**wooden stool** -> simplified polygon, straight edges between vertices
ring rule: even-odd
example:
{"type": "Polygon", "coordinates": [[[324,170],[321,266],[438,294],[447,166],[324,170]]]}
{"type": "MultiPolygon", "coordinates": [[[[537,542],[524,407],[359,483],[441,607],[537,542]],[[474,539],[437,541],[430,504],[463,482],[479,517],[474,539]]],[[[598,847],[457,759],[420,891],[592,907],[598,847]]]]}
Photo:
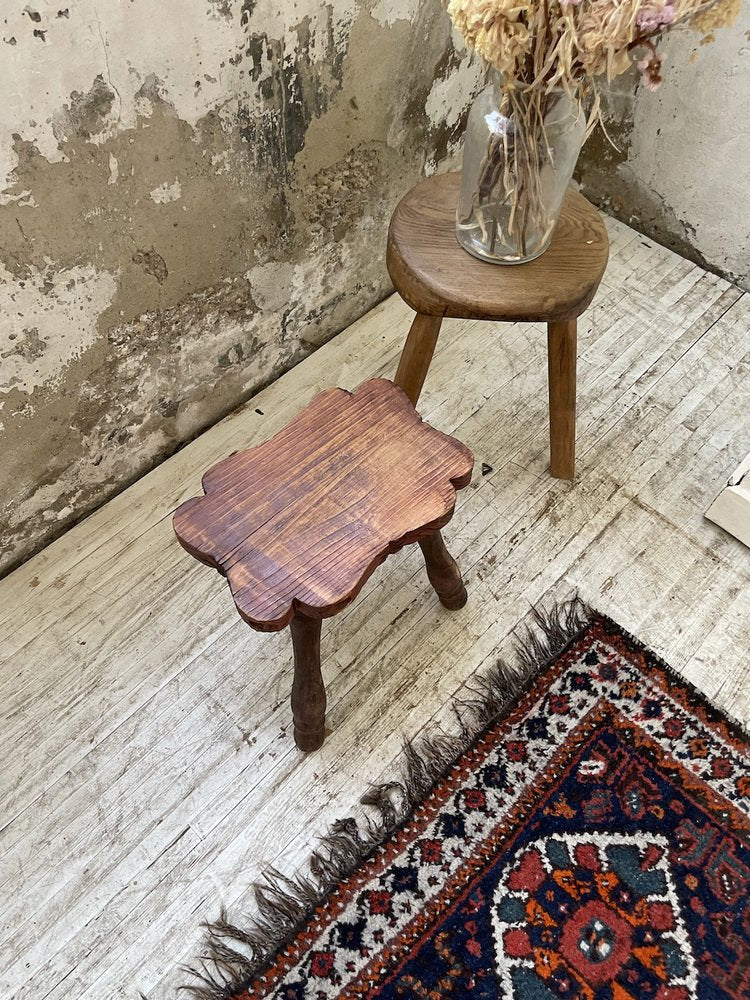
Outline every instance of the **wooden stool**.
{"type": "Polygon", "coordinates": [[[573,480],[575,471],[576,343],[576,318],[588,307],[601,281],[608,258],[608,237],[599,214],[587,200],[571,189],[567,193],[551,245],[543,255],[529,263],[510,266],[497,265],[476,259],[460,247],[454,234],[460,175],[455,172],[428,178],[409,192],[398,205],[391,220],[387,251],[387,268],[398,293],[417,312],[401,357],[395,381],[416,405],[431,361],[443,317],[548,323],[548,357],[551,475],[573,480]]]}
{"type": "Polygon", "coordinates": [[[352,393],[342,389],[325,390],[272,439],[224,459],[202,476],[204,495],[187,501],[176,510],[173,523],[178,540],[191,555],[226,575],[239,615],[258,631],[276,631],[290,625],[294,655],[294,678],[291,697],[296,745],[305,752],[319,748],[323,742],[326,698],[320,667],[321,620],[338,612],[352,601],[377,566],[405,544],[420,542],[429,579],[445,608],[458,609],[466,603],[466,593],[458,567],[445,548],[440,531],[453,515],[456,490],[469,485],[473,464],[472,454],[459,442],[423,423],[405,394],[386,379],[372,379],[352,393]]]}

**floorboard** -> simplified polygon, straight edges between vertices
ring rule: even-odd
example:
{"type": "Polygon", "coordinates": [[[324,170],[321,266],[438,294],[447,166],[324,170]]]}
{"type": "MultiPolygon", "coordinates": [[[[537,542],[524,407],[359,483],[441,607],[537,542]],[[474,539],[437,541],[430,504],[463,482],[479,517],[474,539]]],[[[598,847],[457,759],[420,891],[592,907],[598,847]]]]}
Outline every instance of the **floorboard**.
{"type": "Polygon", "coordinates": [[[172,997],[200,943],[200,924],[226,905],[235,914],[252,911],[252,884],[269,864],[291,873],[301,863],[330,821],[353,810],[367,784],[394,775],[403,739],[437,720],[451,725],[451,702],[500,656],[508,656],[531,608],[577,592],[644,640],[721,706],[747,725],[750,717],[750,551],[702,515],[750,447],[750,411],[740,390],[750,377],[750,296],[620,224],[608,220],[613,256],[599,294],[579,326],[578,477],[573,485],[548,476],[545,340],[542,327],[446,320],[420,405],[424,417],[464,440],[475,451],[477,471],[444,535],[464,572],[471,600],[458,614],[441,609],[428,585],[416,550],[399,552],[377,571],[355,604],[323,627],[330,733],[322,751],[304,758],[293,748],[288,695],[291,684],[290,650],[286,635],[257,635],[238,619],[223,580],[184,555],[171,534],[170,514],[181,501],[199,491],[200,472],[224,455],[270,436],[318,391],[333,384],[351,388],[371,375],[393,375],[410,311],[394,296],[0,583],[0,995],[15,1000],[100,1000],[144,994],[150,1000],[172,997]]]}

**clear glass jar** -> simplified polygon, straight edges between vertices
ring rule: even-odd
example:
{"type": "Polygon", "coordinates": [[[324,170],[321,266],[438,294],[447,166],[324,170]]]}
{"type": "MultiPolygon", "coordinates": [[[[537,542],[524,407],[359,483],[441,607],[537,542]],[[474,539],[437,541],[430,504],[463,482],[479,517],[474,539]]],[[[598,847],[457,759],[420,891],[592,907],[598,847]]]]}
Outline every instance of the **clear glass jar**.
{"type": "Polygon", "coordinates": [[[543,94],[536,90],[513,90],[509,95],[504,93],[496,76],[474,101],[468,119],[464,149],[461,186],[456,225],[457,239],[461,246],[474,256],[496,263],[514,264],[529,261],[541,255],[550,243],[566,189],[570,182],[586,131],[586,120],[580,103],[560,89],[543,94]]]}

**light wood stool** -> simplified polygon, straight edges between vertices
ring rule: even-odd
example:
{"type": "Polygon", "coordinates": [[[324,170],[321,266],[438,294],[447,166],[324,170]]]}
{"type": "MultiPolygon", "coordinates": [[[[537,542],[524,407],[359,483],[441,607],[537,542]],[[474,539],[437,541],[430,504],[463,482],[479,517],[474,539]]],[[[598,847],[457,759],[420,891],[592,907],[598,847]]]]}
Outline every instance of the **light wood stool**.
{"type": "Polygon", "coordinates": [[[551,245],[543,255],[527,264],[497,265],[474,258],[460,247],[455,237],[455,216],[460,180],[458,172],[431,177],[417,185],[400,202],[391,219],[387,251],[387,268],[398,293],[417,312],[402,353],[395,381],[416,405],[432,358],[443,317],[547,323],[551,475],[561,479],[575,478],[575,445],[577,318],[591,303],[606,268],[609,246],[605,228],[596,208],[571,188],[567,193],[551,245]]]}
{"type": "Polygon", "coordinates": [[[184,502],[175,513],[173,522],[178,541],[193,557],[215,568],[227,578],[239,615],[257,631],[278,631],[290,625],[294,655],[294,678],[291,696],[295,742],[304,751],[316,750],[323,743],[326,699],[320,664],[321,620],[337,613],[352,601],[377,566],[404,545],[418,541],[424,555],[428,578],[446,609],[458,609],[466,603],[466,592],[458,567],[445,548],[440,531],[453,515],[456,491],[470,482],[474,459],[465,445],[423,423],[404,392],[385,379],[373,379],[362,384],[353,394],[340,388],[323,391],[279,433],[264,443],[225,458],[202,476],[204,495],[184,502]]]}

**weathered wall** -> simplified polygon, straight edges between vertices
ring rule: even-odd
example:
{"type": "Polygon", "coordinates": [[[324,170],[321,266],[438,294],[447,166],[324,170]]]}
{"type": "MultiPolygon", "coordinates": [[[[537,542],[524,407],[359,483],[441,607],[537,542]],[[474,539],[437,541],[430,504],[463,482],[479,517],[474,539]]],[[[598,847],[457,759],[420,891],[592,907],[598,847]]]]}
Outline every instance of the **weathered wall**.
{"type": "Polygon", "coordinates": [[[478,70],[454,52],[439,0],[130,0],[7,0],[0,16],[0,272],[0,571],[23,559],[362,313],[389,290],[382,257],[387,219],[396,200],[417,178],[455,155],[478,70]]]}
{"type": "Polygon", "coordinates": [[[600,132],[589,141],[579,162],[578,176],[585,192],[606,210],[680,253],[750,289],[750,4],[746,1],[735,25],[717,32],[715,42],[702,46],[694,33],[678,30],[662,46],[666,56],[664,83],[655,94],[638,85],[636,72],[622,77],[610,87],[606,124],[619,150],[614,150],[600,132]]]}

